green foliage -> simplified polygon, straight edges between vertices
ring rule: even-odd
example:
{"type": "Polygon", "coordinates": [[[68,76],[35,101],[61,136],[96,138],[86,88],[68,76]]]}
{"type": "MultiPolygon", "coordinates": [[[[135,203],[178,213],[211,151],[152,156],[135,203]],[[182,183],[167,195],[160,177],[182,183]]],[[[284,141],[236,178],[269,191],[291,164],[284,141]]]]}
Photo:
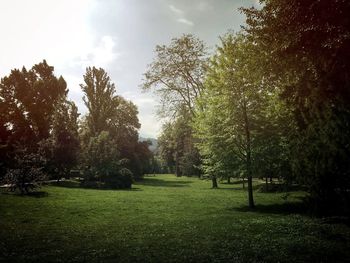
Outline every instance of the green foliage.
{"type": "Polygon", "coordinates": [[[66,83],[62,77],[58,78],[53,75],[54,68],[48,65],[45,60],[33,66],[29,71],[24,67],[20,70],[16,69],[12,70],[10,75],[1,79],[0,89],[1,107],[0,117],[3,127],[5,138],[1,138],[2,141],[7,143],[10,148],[15,143],[19,143],[23,146],[33,148],[37,148],[37,143],[42,140],[48,139],[52,123],[52,118],[56,101],[67,94],[66,83]]]}
{"type": "Polygon", "coordinates": [[[56,103],[56,104],[52,122],[52,130],[50,136],[47,140],[41,142],[40,146],[47,160],[46,171],[58,180],[63,177],[69,176],[70,170],[78,164],[80,145],[78,130],[78,115],[77,108],[74,103],[63,98],[56,103]]]}
{"type": "Polygon", "coordinates": [[[193,35],[188,34],[177,38],[173,38],[168,46],[164,45],[157,45],[155,51],[156,55],[153,62],[148,66],[148,70],[144,75],[144,80],[142,86],[143,90],[147,91],[152,90],[156,93],[160,100],[160,106],[159,115],[165,117],[170,115],[175,116],[185,108],[187,112],[194,113],[193,108],[196,100],[201,94],[203,87],[203,81],[207,67],[207,52],[204,43],[193,35]]]}
{"type": "Polygon", "coordinates": [[[93,67],[87,69],[84,79],[85,83],[80,85],[85,95],[84,101],[89,111],[84,120],[81,131],[81,135],[83,146],[83,164],[87,180],[101,180],[102,182],[109,183],[117,188],[130,187],[132,182],[132,176],[136,179],[141,178],[149,167],[150,160],[152,155],[148,148],[148,145],[138,141],[138,130],[140,126],[137,116],[138,113],[137,108],[132,102],[126,100],[120,96],[116,95],[116,89],[110,78],[104,70],[93,67]],[[127,169],[130,173],[124,173],[127,169]]]}
{"type": "Polygon", "coordinates": [[[267,1],[261,10],[251,9],[243,10],[247,16],[247,25],[246,30],[249,38],[265,56],[263,71],[267,81],[280,89],[282,98],[287,104],[297,124],[290,142],[292,168],[299,181],[306,184],[320,211],[329,212],[339,205],[341,210],[349,206],[350,200],[348,193],[350,182],[349,165],[350,151],[348,143],[350,139],[349,127],[350,113],[349,105],[350,100],[349,91],[350,47],[349,43],[350,39],[349,20],[345,14],[350,11],[350,1],[305,1],[295,0],[287,2],[278,0],[267,1]]]}
{"type": "Polygon", "coordinates": [[[162,133],[158,139],[159,154],[161,158],[165,165],[169,167],[170,171],[174,172],[178,176],[186,175],[187,176],[199,176],[200,172],[199,165],[200,167],[200,158],[197,150],[194,146],[195,139],[193,137],[193,133],[191,125],[191,116],[185,112],[181,112],[183,113],[177,117],[173,122],[169,122],[163,125],[163,129],[162,133]]]}
{"type": "Polygon", "coordinates": [[[174,156],[175,150],[175,143],[173,133],[174,133],[172,124],[169,122],[164,124],[162,128],[162,132],[158,139],[159,154],[160,158],[165,165],[170,168],[172,172],[175,172],[175,160],[174,156]]]}
{"type": "Polygon", "coordinates": [[[84,76],[84,82],[86,83],[80,85],[85,95],[83,98],[85,104],[88,109],[89,113],[86,117],[88,132],[93,136],[97,135],[103,131],[107,131],[114,115],[115,109],[117,102],[117,98],[115,95],[116,90],[114,85],[105,71],[101,68],[98,69],[94,67],[88,67],[84,76]]]}
{"type": "Polygon", "coordinates": [[[251,182],[252,172],[254,164],[252,160],[256,151],[256,143],[259,139],[259,135],[257,131],[258,121],[263,110],[264,104],[264,92],[261,88],[261,84],[254,73],[255,64],[252,46],[243,35],[238,35],[234,37],[231,33],[221,39],[222,42],[216,53],[211,60],[211,66],[208,73],[205,86],[207,91],[198,105],[198,115],[196,129],[197,135],[200,139],[198,146],[206,161],[204,168],[207,174],[214,178],[226,173],[226,162],[231,162],[235,163],[237,168],[244,166],[245,175],[248,179],[249,197],[250,206],[254,206],[252,196],[251,182]]]}
{"type": "Polygon", "coordinates": [[[126,188],[127,189],[131,188],[133,182],[134,182],[133,178],[133,174],[129,169],[125,168],[121,168],[118,172],[113,174],[107,178],[107,186],[116,189],[120,189],[118,188],[124,189],[126,188]]]}
{"type": "Polygon", "coordinates": [[[86,182],[82,185],[88,184],[92,181],[96,181],[100,182],[99,187],[126,188],[130,188],[133,181],[133,173],[125,167],[128,161],[127,159],[121,159],[116,143],[113,140],[108,132],[102,131],[97,137],[90,137],[88,145],[84,147],[84,151],[83,162],[85,166],[84,169],[84,174],[86,182]]]}
{"type": "Polygon", "coordinates": [[[119,159],[119,154],[115,143],[110,137],[109,133],[103,130],[98,136],[89,138],[89,142],[84,148],[84,163],[86,171],[85,172],[88,180],[102,180],[109,176],[109,174],[113,173],[113,170],[117,170],[119,159]]]}
{"type": "Polygon", "coordinates": [[[17,147],[15,153],[15,157],[11,163],[11,167],[8,167],[7,171],[4,177],[0,182],[2,184],[8,184],[11,191],[19,190],[23,194],[28,194],[32,190],[38,188],[46,177],[42,170],[44,168],[45,162],[41,154],[29,152],[26,148],[17,147]]]}
{"type": "Polygon", "coordinates": [[[199,175],[200,171],[198,168],[200,163],[198,152],[194,145],[194,139],[192,133],[191,122],[195,114],[194,109],[196,101],[200,96],[203,90],[203,80],[205,76],[208,64],[206,47],[202,41],[192,35],[184,35],[180,37],[172,39],[170,45],[157,45],[155,50],[156,54],[154,60],[149,66],[144,76],[142,87],[146,91],[152,90],[158,96],[160,103],[159,116],[167,119],[167,123],[163,127],[162,135],[159,137],[160,147],[160,156],[163,161],[168,167],[170,171],[175,172],[177,176],[186,175],[199,175]]]}
{"type": "Polygon", "coordinates": [[[8,173],[4,180],[18,186],[22,192],[26,190],[24,185],[31,185],[35,186],[39,180],[43,178],[43,173],[42,169],[44,164],[38,166],[35,160],[40,159],[43,153],[39,149],[49,138],[53,128],[54,116],[57,106],[66,96],[68,91],[66,85],[66,83],[62,77],[57,78],[54,74],[54,68],[45,61],[35,65],[29,70],[24,67],[20,70],[16,69],[12,70],[9,76],[2,78],[0,84],[0,169],[2,174],[8,173]],[[30,169],[30,163],[34,166],[30,169]]]}

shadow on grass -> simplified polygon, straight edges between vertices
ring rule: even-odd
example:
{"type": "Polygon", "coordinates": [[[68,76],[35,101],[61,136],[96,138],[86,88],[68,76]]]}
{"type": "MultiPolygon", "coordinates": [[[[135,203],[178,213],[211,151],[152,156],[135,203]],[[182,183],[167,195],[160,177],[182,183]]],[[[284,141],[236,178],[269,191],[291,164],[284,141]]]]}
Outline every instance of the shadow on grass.
{"type": "Polygon", "coordinates": [[[276,192],[285,193],[297,191],[307,191],[307,188],[304,186],[295,184],[291,185],[281,184],[283,183],[276,183],[278,184],[272,183],[274,184],[268,184],[266,188],[266,184],[258,184],[256,190],[257,190],[262,193],[272,193],[276,192]]]}
{"type": "Polygon", "coordinates": [[[29,192],[28,194],[25,195],[31,197],[40,198],[47,197],[49,194],[47,192],[43,191],[37,191],[33,192],[29,192]]]}
{"type": "Polygon", "coordinates": [[[47,192],[43,191],[35,191],[24,194],[21,193],[17,191],[12,192],[10,191],[4,191],[0,193],[3,195],[9,195],[21,197],[28,197],[41,198],[48,197],[49,194],[47,192]]]}
{"type": "Polygon", "coordinates": [[[259,204],[254,207],[256,208],[250,208],[247,206],[242,206],[237,208],[233,208],[233,210],[240,212],[250,212],[266,214],[277,214],[286,215],[293,214],[310,215],[305,203],[301,202],[284,202],[286,203],[272,204],[265,205],[263,204],[259,204]]]}
{"type": "Polygon", "coordinates": [[[216,188],[212,188],[210,189],[219,190],[225,190],[238,191],[236,190],[241,191],[246,189],[242,189],[242,187],[238,187],[234,188],[235,187],[220,187],[220,186],[216,188]]]}
{"type": "Polygon", "coordinates": [[[161,179],[153,178],[146,178],[141,181],[139,181],[135,184],[138,185],[150,186],[161,187],[188,187],[190,183],[193,183],[190,181],[169,181],[161,179]]]}
{"type": "Polygon", "coordinates": [[[92,185],[94,184],[88,185],[82,185],[81,182],[77,181],[70,180],[67,180],[63,181],[50,183],[50,185],[58,187],[69,188],[81,189],[98,190],[108,190],[127,191],[142,191],[142,189],[135,187],[124,189],[117,189],[109,187],[104,186],[92,185]]]}
{"type": "Polygon", "coordinates": [[[64,180],[66,181],[54,182],[49,185],[55,186],[69,188],[82,188],[80,184],[80,182],[76,181],[64,180]]]}
{"type": "MultiPolygon", "coordinates": [[[[249,185],[245,184],[245,188],[244,189],[242,185],[234,184],[220,183],[218,188],[215,189],[228,190],[235,190],[248,191],[248,186],[249,185]],[[220,187],[220,184],[227,186],[233,186],[231,187],[220,187]]],[[[255,191],[260,189],[261,188],[261,184],[253,184],[252,189],[255,191]]]]}
{"type": "MultiPolygon", "coordinates": [[[[278,185],[278,184],[269,185],[267,191],[266,189],[266,185],[263,183],[254,183],[252,187],[253,191],[257,191],[261,193],[285,193],[297,191],[305,191],[305,187],[299,186],[290,186],[286,187],[282,184],[278,185]]],[[[242,185],[236,184],[232,184],[222,183],[223,185],[228,186],[233,186],[231,187],[226,187],[221,189],[236,190],[241,190],[248,191],[248,186],[246,182],[245,187],[244,189],[242,185]],[[232,187],[235,186],[235,188],[232,187]]]]}
{"type": "MultiPolygon", "coordinates": [[[[228,183],[227,181],[223,181],[219,183],[221,184],[228,185],[235,185],[239,184],[243,185],[243,181],[241,180],[233,180],[235,181],[230,181],[230,183],[228,183]]],[[[245,184],[247,184],[247,182],[245,179],[245,184]]]]}

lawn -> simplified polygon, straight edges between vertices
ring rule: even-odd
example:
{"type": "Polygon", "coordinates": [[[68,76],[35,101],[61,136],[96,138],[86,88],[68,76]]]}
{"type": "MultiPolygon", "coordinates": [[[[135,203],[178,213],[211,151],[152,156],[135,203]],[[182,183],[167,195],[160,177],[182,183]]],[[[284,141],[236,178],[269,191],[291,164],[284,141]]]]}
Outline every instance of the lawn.
{"type": "Polygon", "coordinates": [[[62,186],[47,186],[42,188],[37,195],[23,196],[5,193],[0,193],[0,262],[277,262],[343,262],[350,261],[350,228],[344,224],[327,219],[314,218],[302,213],[301,199],[303,192],[291,192],[288,198],[283,198],[283,193],[255,193],[257,207],[253,212],[246,208],[246,192],[242,190],[241,184],[221,184],[219,189],[210,189],[210,181],[184,177],[177,178],[172,175],[158,175],[154,177],[147,177],[141,182],[134,184],[132,190],[100,190],[79,188],[73,183],[62,186]]]}

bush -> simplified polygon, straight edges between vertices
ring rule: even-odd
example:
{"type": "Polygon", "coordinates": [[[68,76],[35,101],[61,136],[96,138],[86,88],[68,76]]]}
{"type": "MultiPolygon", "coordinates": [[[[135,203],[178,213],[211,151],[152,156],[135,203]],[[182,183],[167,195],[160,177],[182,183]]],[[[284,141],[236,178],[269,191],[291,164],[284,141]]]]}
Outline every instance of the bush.
{"type": "Polygon", "coordinates": [[[26,149],[22,149],[16,153],[13,167],[7,169],[7,171],[2,181],[3,184],[9,184],[11,191],[19,190],[22,194],[26,194],[35,189],[40,187],[41,183],[46,179],[46,175],[42,171],[44,164],[44,160],[40,154],[34,153],[27,153],[26,149]]]}
{"type": "Polygon", "coordinates": [[[118,189],[130,189],[132,185],[133,181],[133,176],[132,172],[129,169],[125,168],[121,168],[118,173],[113,175],[109,176],[106,181],[106,186],[111,188],[118,189]]]}
{"type": "Polygon", "coordinates": [[[115,171],[113,172],[109,171],[108,175],[104,175],[100,180],[96,180],[96,179],[97,178],[90,174],[84,175],[85,179],[81,184],[82,187],[90,188],[121,189],[130,189],[134,181],[133,174],[129,169],[125,168],[121,168],[119,171],[115,171]]]}
{"type": "Polygon", "coordinates": [[[128,169],[124,167],[129,164],[129,160],[124,158],[120,158],[116,143],[110,136],[109,132],[103,131],[98,136],[89,138],[89,142],[85,148],[84,155],[84,176],[85,180],[82,185],[87,187],[91,187],[106,188],[120,189],[125,188],[131,188],[133,181],[133,173],[128,169]]]}
{"type": "Polygon", "coordinates": [[[96,181],[92,181],[84,180],[86,181],[82,181],[80,185],[85,188],[93,188],[91,189],[105,188],[105,184],[102,182],[96,181]]]}

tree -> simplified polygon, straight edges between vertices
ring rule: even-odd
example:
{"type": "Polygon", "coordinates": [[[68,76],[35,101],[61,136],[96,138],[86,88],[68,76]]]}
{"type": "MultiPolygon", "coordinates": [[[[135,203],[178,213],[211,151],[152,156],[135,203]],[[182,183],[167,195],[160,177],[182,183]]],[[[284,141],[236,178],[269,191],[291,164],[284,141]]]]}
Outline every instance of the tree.
{"type": "Polygon", "coordinates": [[[43,177],[42,167],[35,164],[41,154],[39,144],[49,138],[52,128],[53,116],[57,102],[65,97],[68,91],[66,83],[62,77],[57,78],[54,74],[54,68],[45,61],[35,65],[29,70],[24,67],[20,70],[16,69],[12,70],[9,76],[2,78],[0,82],[0,156],[1,154],[0,168],[3,172],[7,171],[6,180],[15,181],[22,176],[25,184],[31,184],[30,180],[36,181],[43,177]],[[29,169],[30,163],[33,163],[33,169],[29,169]]]}
{"type": "Polygon", "coordinates": [[[46,177],[45,173],[43,173],[43,169],[45,164],[45,160],[40,153],[29,153],[27,149],[20,146],[16,147],[15,155],[11,163],[11,168],[8,168],[6,173],[1,183],[10,185],[11,191],[20,190],[21,194],[28,194],[30,191],[39,187],[46,177]]]}
{"type": "Polygon", "coordinates": [[[88,132],[93,136],[97,136],[101,131],[106,131],[110,128],[109,125],[112,121],[115,111],[115,107],[117,104],[118,97],[115,96],[116,88],[115,90],[115,85],[111,82],[110,78],[105,71],[101,67],[100,69],[88,67],[84,76],[84,84],[80,84],[81,88],[85,95],[83,99],[89,113],[86,117],[88,132]]]}
{"type": "Polygon", "coordinates": [[[197,150],[194,146],[194,141],[192,128],[191,123],[187,118],[191,118],[189,113],[184,112],[177,117],[174,121],[165,123],[163,126],[162,132],[158,139],[159,150],[158,154],[161,158],[163,162],[168,168],[169,172],[175,173],[177,177],[178,176],[186,175],[188,176],[192,176],[194,175],[199,176],[200,172],[199,165],[200,167],[200,160],[199,155],[197,150]]]}
{"type": "Polygon", "coordinates": [[[205,159],[206,171],[212,178],[213,182],[213,187],[217,187],[216,176],[222,174],[229,167],[228,162],[232,162],[237,167],[244,167],[245,175],[248,180],[248,198],[250,207],[254,207],[252,182],[254,167],[254,161],[258,148],[258,142],[260,138],[259,128],[266,101],[266,93],[264,92],[262,83],[258,79],[254,70],[256,66],[253,46],[242,33],[235,36],[228,34],[221,39],[221,45],[211,60],[211,64],[205,84],[205,90],[198,105],[198,116],[196,120],[196,134],[200,138],[199,145],[201,152],[205,159]]]}
{"type": "Polygon", "coordinates": [[[57,100],[66,95],[68,91],[66,85],[66,83],[62,77],[56,78],[53,73],[54,68],[48,65],[45,60],[33,66],[28,72],[24,66],[21,71],[17,69],[12,70],[10,75],[1,79],[0,89],[1,107],[1,111],[2,127],[5,131],[6,140],[10,148],[13,143],[19,143],[24,146],[37,148],[37,143],[43,139],[47,139],[49,137],[54,109],[57,100]]]}
{"type": "Polygon", "coordinates": [[[144,80],[141,88],[145,91],[153,90],[159,96],[161,105],[160,114],[162,116],[175,115],[184,108],[193,115],[194,113],[193,108],[196,100],[200,95],[203,89],[203,81],[207,66],[207,55],[206,48],[203,42],[192,35],[184,35],[179,38],[173,38],[170,45],[156,45],[156,56],[154,60],[148,67],[148,69],[144,75],[144,80]]]}
{"type": "Polygon", "coordinates": [[[198,102],[199,105],[194,123],[194,136],[200,139],[196,145],[198,147],[202,160],[202,166],[203,172],[211,178],[212,182],[212,188],[218,188],[217,178],[225,178],[231,176],[239,177],[241,175],[242,167],[240,164],[242,158],[235,152],[236,146],[229,139],[230,134],[227,134],[227,119],[229,115],[228,97],[222,95],[218,95],[216,91],[209,86],[208,85],[202,97],[198,102]]]}
{"type": "Polygon", "coordinates": [[[159,154],[161,160],[165,165],[168,169],[167,169],[169,173],[174,173],[176,169],[175,168],[176,163],[175,160],[175,143],[173,133],[173,126],[171,122],[170,122],[163,124],[162,131],[161,135],[158,138],[158,145],[159,149],[158,156],[159,154]]]}
{"type": "Polygon", "coordinates": [[[89,181],[99,181],[98,187],[126,188],[130,188],[133,181],[133,177],[131,171],[125,168],[125,164],[128,160],[120,158],[117,146],[107,131],[101,131],[98,136],[92,137],[89,138],[89,142],[84,152],[85,175],[87,181],[85,184],[89,185],[89,181]]]}
{"type": "Polygon", "coordinates": [[[130,161],[125,166],[133,173],[135,180],[140,179],[147,170],[151,157],[151,153],[147,147],[141,142],[139,142],[138,129],[140,128],[140,124],[137,116],[138,112],[137,107],[130,101],[126,100],[120,96],[116,96],[116,100],[115,111],[110,123],[111,126],[109,130],[112,136],[115,140],[118,146],[118,149],[122,158],[126,158],[130,161]]]}
{"type": "Polygon", "coordinates": [[[349,19],[345,14],[350,11],[350,2],[345,0],[335,1],[308,1],[294,0],[287,3],[280,0],[265,1],[265,6],[261,10],[251,9],[243,9],[247,17],[247,24],[246,31],[249,37],[266,56],[264,69],[266,78],[281,89],[283,99],[293,113],[297,125],[294,138],[291,142],[292,152],[291,165],[300,182],[309,186],[309,191],[319,210],[329,211],[337,207],[349,207],[349,198],[347,192],[350,184],[349,165],[350,148],[348,142],[350,138],[349,127],[350,113],[349,104],[350,100],[349,85],[350,52],[349,19]]]}
{"type": "MultiPolygon", "coordinates": [[[[168,160],[169,165],[174,165],[176,176],[183,174],[190,175],[193,173],[198,174],[197,166],[199,161],[198,152],[193,143],[191,123],[195,113],[194,108],[196,100],[199,98],[203,90],[203,81],[207,68],[207,52],[204,43],[192,35],[184,35],[179,38],[174,38],[168,46],[164,45],[160,45],[156,46],[156,56],[153,62],[149,66],[144,76],[142,87],[144,91],[153,90],[158,96],[160,100],[160,107],[158,114],[162,117],[170,119],[167,125],[174,126],[172,137],[174,148],[172,153],[173,157],[165,156],[163,157],[168,160]],[[172,157],[175,161],[171,161],[172,157]]],[[[162,149],[169,153],[170,148],[163,144],[162,149]]],[[[163,135],[160,142],[167,140],[163,135]]],[[[168,131],[163,132],[168,133],[168,131]]]]}
{"type": "Polygon", "coordinates": [[[116,95],[115,85],[111,81],[105,70],[94,68],[88,68],[84,77],[84,83],[81,87],[85,95],[84,100],[85,104],[88,108],[88,112],[83,123],[81,132],[85,159],[85,164],[87,171],[87,178],[92,179],[98,179],[106,182],[111,179],[116,180],[126,177],[132,174],[135,178],[141,178],[147,165],[146,164],[151,157],[138,141],[138,130],[140,127],[137,108],[132,102],[126,100],[120,96],[116,95]],[[90,151],[94,151],[99,153],[89,157],[90,151]],[[111,152],[109,152],[107,148],[109,144],[111,152]],[[101,149],[101,153],[95,149],[101,149]],[[123,173],[120,172],[123,167],[123,173]],[[110,162],[110,167],[107,162],[110,162]]]}
{"type": "Polygon", "coordinates": [[[50,136],[47,141],[42,143],[42,147],[46,154],[47,161],[49,165],[48,169],[58,180],[64,176],[67,177],[71,169],[78,164],[78,159],[80,147],[80,143],[78,131],[78,113],[77,108],[74,103],[63,98],[57,102],[53,116],[52,130],[50,136]]]}

